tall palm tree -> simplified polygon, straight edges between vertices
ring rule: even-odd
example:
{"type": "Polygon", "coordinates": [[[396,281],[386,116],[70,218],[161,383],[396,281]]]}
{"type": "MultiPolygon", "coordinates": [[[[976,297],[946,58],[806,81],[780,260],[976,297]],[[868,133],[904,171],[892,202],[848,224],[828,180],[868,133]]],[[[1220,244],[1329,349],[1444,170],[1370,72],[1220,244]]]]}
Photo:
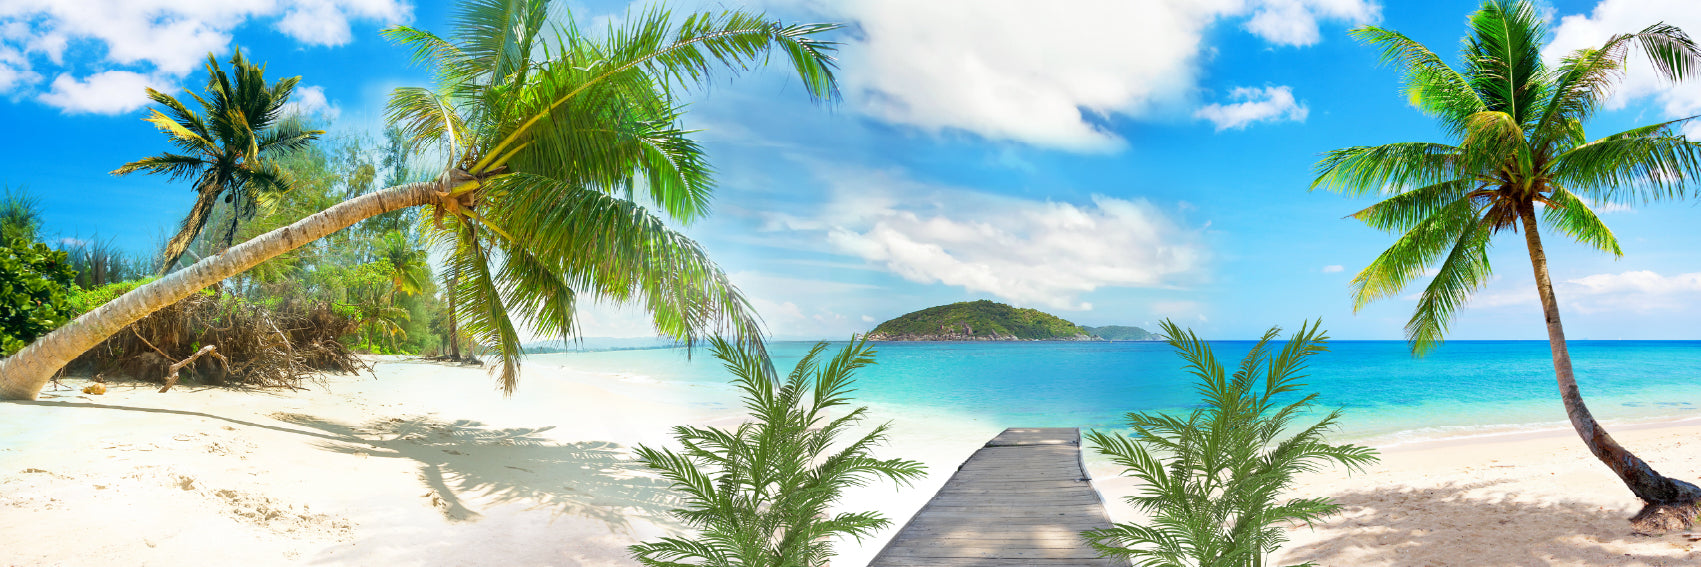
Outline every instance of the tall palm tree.
{"type": "Polygon", "coordinates": [[[212,54],[208,54],[206,98],[189,92],[203,110],[198,113],[171,96],[148,87],[147,96],[165,109],[152,108],[147,121],[154,124],[182,153],[167,152],[125,164],[111,173],[122,176],[137,172],[166,175],[172,179],[193,179],[197,197],[177,234],[169,240],[162,254],[162,271],[171,271],[196,237],[200,235],[220,202],[230,204],[229,224],[213,240],[213,251],[222,251],[231,245],[239,221],[253,216],[260,195],[285,191],[289,186],[280,169],[269,158],[276,154],[304,147],[324,131],[305,129],[299,121],[284,115],[284,107],[301,77],[288,77],[267,85],[264,76],[264,65],[251,64],[238,48],[230,59],[232,74],[226,74],[212,54]]]}
{"type": "Polygon", "coordinates": [[[430,240],[446,248],[450,269],[462,274],[452,292],[459,329],[501,355],[500,382],[507,393],[516,386],[521,341],[511,311],[540,333],[568,335],[579,293],[641,305],[650,312],[658,332],[689,342],[722,330],[735,333],[740,340],[760,344],[760,324],[748,302],[695,242],[668,227],[662,217],[630,198],[637,187],[666,216],[686,222],[706,212],[713,181],[703,153],[679,123],[684,109],[676,94],[708,79],[718,70],[740,71],[762,64],[774,50],[784,54],[812,99],[835,96],[833,44],[815,37],[838,26],[826,24],[787,25],[744,11],[693,14],[679,19],[660,9],[631,15],[597,39],[569,27],[545,31],[548,0],[467,0],[459,6],[449,38],[410,28],[393,28],[387,34],[413,49],[437,73],[437,88],[403,88],[393,94],[391,118],[420,140],[439,144],[447,158],[437,178],[364,194],[236,246],[109,302],[0,363],[0,397],[31,399],[65,362],[146,314],[266,260],[378,214],[410,207],[430,207],[430,240]]]}
{"type": "Polygon", "coordinates": [[[1550,67],[1539,55],[1548,30],[1533,4],[1490,0],[1470,17],[1459,70],[1451,67],[1425,46],[1397,32],[1368,26],[1352,31],[1363,42],[1381,48],[1384,60],[1403,75],[1406,93],[1417,108],[1438,120],[1455,143],[1416,142],[1345,148],[1329,152],[1319,164],[1314,186],[1355,196],[1378,194],[1387,199],[1352,215],[1372,227],[1400,234],[1399,239],[1352,280],[1356,308],[1398,293],[1421,274],[1436,269],[1404,330],[1415,354],[1422,354],[1441,341],[1453,316],[1491,276],[1487,253],[1493,236],[1503,231],[1523,232],[1546,322],[1558,386],[1571,422],[1592,453],[1611,468],[1647,506],[1633,521],[1639,529],[1658,532],[1659,524],[1681,517],[1701,496],[1696,485],[1663,477],[1612,439],[1591,414],[1578,390],[1539,231],[1544,226],[1595,249],[1621,256],[1620,243],[1590,208],[1591,203],[1629,203],[1683,197],[1701,171],[1701,145],[1687,140],[1678,129],[1687,119],[1657,123],[1588,141],[1582,126],[1610,95],[1633,47],[1645,52],[1661,75],[1675,81],[1695,74],[1701,53],[1680,29],[1663,24],[1615,36],[1599,47],[1574,51],[1550,67]]]}

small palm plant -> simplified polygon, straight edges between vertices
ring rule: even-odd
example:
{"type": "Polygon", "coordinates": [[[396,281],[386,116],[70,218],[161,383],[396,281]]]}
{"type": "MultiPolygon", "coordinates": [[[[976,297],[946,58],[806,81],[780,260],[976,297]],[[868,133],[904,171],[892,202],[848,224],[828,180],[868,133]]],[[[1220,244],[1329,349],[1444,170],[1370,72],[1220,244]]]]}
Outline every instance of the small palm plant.
{"type": "Polygon", "coordinates": [[[1322,437],[1341,417],[1338,409],[1283,440],[1282,436],[1310,407],[1318,395],[1309,393],[1282,405],[1278,402],[1298,397],[1307,357],[1326,350],[1327,337],[1317,323],[1301,326],[1276,353],[1270,343],[1280,335],[1280,327],[1270,329],[1251,349],[1232,376],[1227,376],[1207,343],[1168,320],[1161,328],[1196,377],[1204,407],[1181,416],[1152,413],[1129,413],[1130,436],[1093,431],[1087,435],[1100,452],[1145,484],[1143,492],[1127,500],[1152,516],[1149,525],[1122,524],[1081,534],[1102,556],[1129,559],[1138,567],[1258,567],[1287,540],[1281,524],[1300,522],[1309,524],[1338,512],[1338,506],[1326,498],[1296,498],[1279,504],[1277,500],[1297,473],[1313,471],[1330,462],[1358,471],[1378,460],[1373,449],[1352,444],[1330,445],[1322,437]]]}
{"type": "Polygon", "coordinates": [[[827,564],[835,537],[850,535],[859,539],[890,525],[890,520],[873,511],[827,513],[846,487],[863,485],[883,477],[905,486],[924,475],[921,462],[898,459],[876,459],[869,451],[885,440],[889,424],[881,424],[853,442],[835,447],[835,441],[865,418],[868,409],[861,406],[833,418],[832,409],[849,404],[853,372],[874,362],[874,351],[864,340],[854,341],[822,364],[827,343],[818,343],[782,381],[764,353],[752,347],[738,347],[718,337],[711,340],[711,350],[732,374],[752,418],[735,429],[681,426],[673,429],[683,451],[640,446],[636,451],[641,462],[658,471],[682,495],[684,507],[672,513],[699,532],[695,539],[670,537],[629,547],[639,562],[649,566],[813,567],[827,564]]]}

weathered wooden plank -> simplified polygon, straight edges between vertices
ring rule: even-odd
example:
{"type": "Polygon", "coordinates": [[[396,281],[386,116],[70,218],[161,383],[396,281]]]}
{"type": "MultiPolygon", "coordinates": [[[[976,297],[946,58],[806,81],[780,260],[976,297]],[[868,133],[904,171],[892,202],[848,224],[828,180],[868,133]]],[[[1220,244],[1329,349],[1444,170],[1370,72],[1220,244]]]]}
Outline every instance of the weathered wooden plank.
{"type": "Polygon", "coordinates": [[[883,567],[1054,567],[1109,567],[1117,565],[1110,560],[1100,559],[1057,559],[1037,558],[1015,559],[985,558],[890,558],[879,563],[883,567]]]}
{"type": "Polygon", "coordinates": [[[1100,498],[1080,464],[1079,431],[1074,428],[1010,428],[1001,433],[964,462],[927,505],[910,520],[871,563],[869,567],[1063,566],[1110,566],[1118,563],[1100,558],[1080,539],[1080,531],[1110,526],[1100,498]]]}

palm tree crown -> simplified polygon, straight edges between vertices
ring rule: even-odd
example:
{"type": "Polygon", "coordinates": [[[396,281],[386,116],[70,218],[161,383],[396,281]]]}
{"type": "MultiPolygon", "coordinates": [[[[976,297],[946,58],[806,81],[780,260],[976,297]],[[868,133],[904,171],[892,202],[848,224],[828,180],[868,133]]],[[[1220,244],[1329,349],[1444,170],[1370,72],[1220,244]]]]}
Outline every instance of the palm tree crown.
{"type": "Polygon", "coordinates": [[[679,20],[659,9],[635,15],[597,40],[572,27],[549,27],[550,21],[572,22],[571,16],[553,18],[546,0],[475,0],[462,4],[448,38],[404,26],[386,30],[387,37],[410,48],[437,73],[435,88],[398,88],[389,102],[389,116],[416,145],[440,150],[453,188],[442,196],[427,224],[427,238],[449,253],[444,273],[450,304],[461,330],[501,354],[503,388],[511,392],[517,379],[519,327],[508,313],[520,313],[537,333],[564,337],[573,333],[575,304],[581,293],[645,306],[660,333],[690,341],[717,324],[759,345],[759,323],[744,298],[698,246],[639,203],[636,192],[667,216],[685,223],[706,212],[713,181],[702,150],[679,123],[684,111],[678,92],[708,78],[717,63],[737,72],[763,60],[775,49],[786,54],[812,98],[834,97],[832,44],[811,37],[837,26],[820,24],[786,26],[750,13],[694,14],[679,20]]]}
{"type": "Polygon", "coordinates": [[[1590,141],[1582,126],[1610,95],[1633,47],[1641,47],[1661,75],[1675,80],[1693,74],[1700,59],[1691,40],[1676,27],[1658,23],[1637,33],[1616,35],[1599,48],[1578,50],[1550,66],[1539,54],[1547,35],[1546,25],[1531,3],[1491,0],[1472,16],[1461,53],[1462,67],[1456,70],[1423,45],[1395,31],[1368,26],[1353,31],[1356,38],[1382,49],[1384,60],[1403,74],[1405,91],[1414,106],[1437,120],[1455,143],[1415,142],[1345,148],[1329,152],[1319,164],[1315,186],[1352,195],[1379,194],[1388,198],[1351,216],[1375,228],[1402,234],[1399,239],[1352,280],[1356,308],[1396,294],[1429,269],[1436,269],[1405,329],[1415,351],[1423,352],[1441,340],[1454,313],[1491,277],[1487,256],[1491,236],[1541,212],[1541,224],[1600,251],[1622,255],[1618,240],[1590,208],[1591,203],[1632,203],[1684,196],[1701,169],[1701,146],[1685,138],[1678,128],[1687,118],[1636,128],[1590,141]]]}
{"type": "Polygon", "coordinates": [[[203,109],[198,113],[171,96],[149,88],[146,95],[165,109],[152,108],[147,121],[159,128],[182,153],[167,152],[125,164],[111,173],[122,176],[137,172],[166,175],[172,179],[193,179],[197,198],[177,234],[166,244],[161,270],[170,271],[207,224],[220,200],[230,205],[230,223],[217,238],[220,251],[232,243],[238,221],[252,216],[261,195],[288,190],[288,181],[269,158],[281,152],[302,148],[324,132],[305,128],[299,121],[286,117],[284,107],[301,77],[288,77],[267,85],[263,65],[252,64],[238,48],[230,59],[232,72],[228,75],[212,55],[208,54],[206,97],[188,93],[203,109]]]}

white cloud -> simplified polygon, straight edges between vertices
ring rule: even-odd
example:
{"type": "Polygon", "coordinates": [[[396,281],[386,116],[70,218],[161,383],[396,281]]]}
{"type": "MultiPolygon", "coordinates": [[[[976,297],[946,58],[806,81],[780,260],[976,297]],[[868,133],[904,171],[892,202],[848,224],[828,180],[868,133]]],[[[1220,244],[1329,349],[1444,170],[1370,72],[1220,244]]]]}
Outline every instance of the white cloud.
{"type": "Polygon", "coordinates": [[[1142,117],[1163,108],[1183,108],[1196,85],[1200,60],[1206,57],[1205,32],[1218,19],[1252,17],[1245,29],[1278,45],[1307,45],[1318,41],[1317,22],[1321,19],[1363,24],[1379,18],[1379,8],[1368,0],[1083,0],[1062,6],[1021,0],[873,0],[841,3],[818,0],[768,0],[780,4],[808,3],[831,18],[853,21],[857,32],[843,51],[843,82],[852,105],[862,112],[888,122],[916,127],[927,132],[965,132],[993,140],[1010,140],[1080,152],[1114,151],[1125,142],[1104,126],[1113,116],[1142,117]]]}
{"type": "Polygon", "coordinates": [[[1207,255],[1194,230],[1184,228],[1147,201],[1094,196],[1089,203],[1042,202],[925,185],[887,171],[836,171],[824,176],[835,192],[820,219],[791,225],[790,230],[825,230],[828,242],[839,252],[864,259],[906,279],[920,283],[949,285],[997,296],[1014,303],[1072,310],[1091,310],[1091,303],[1079,301],[1079,295],[1104,287],[1173,287],[1196,279],[1207,255]]]}
{"type": "Polygon", "coordinates": [[[1344,266],[1340,265],[1328,265],[1321,268],[1321,273],[1336,273],[1344,271],[1344,266]]]}
{"type": "Polygon", "coordinates": [[[1245,29],[1273,43],[1294,46],[1305,46],[1317,43],[1320,38],[1318,18],[1335,19],[1358,23],[1366,23],[1379,19],[1379,9],[1376,5],[1356,0],[1269,0],[1258,4],[1251,19],[1245,24],[1245,29]]]}
{"type": "Polygon", "coordinates": [[[335,120],[340,114],[340,107],[330,102],[327,98],[322,87],[318,86],[298,86],[282,110],[283,115],[317,116],[330,120],[335,120]]]}
{"type": "MultiPolygon", "coordinates": [[[[115,80],[111,75],[98,80],[96,76],[120,71],[175,82],[201,66],[208,53],[227,53],[232,31],[251,20],[280,18],[275,26],[286,35],[309,45],[340,45],[350,41],[349,21],[357,18],[386,24],[408,21],[412,7],[404,0],[0,0],[0,95],[38,83],[41,71],[52,69],[59,78],[67,77],[68,68],[93,68],[87,76],[66,78],[80,85],[115,80]],[[66,62],[67,53],[100,53],[95,60],[66,62]]],[[[99,97],[40,96],[42,101],[70,112],[124,112],[144,105],[139,92],[128,98],[115,95],[99,97]],[[128,107],[109,106],[114,100],[129,100],[128,107]],[[70,106],[86,100],[97,106],[70,106]]],[[[58,78],[52,88],[61,88],[58,78]]]]}
{"type": "Polygon", "coordinates": [[[293,0],[283,18],[276,24],[279,31],[310,45],[336,46],[349,42],[351,38],[350,18],[367,18],[385,22],[398,22],[408,20],[410,8],[394,0],[293,0]]]}
{"type": "Polygon", "coordinates": [[[872,323],[877,322],[875,318],[869,315],[861,315],[861,320],[866,323],[872,323]]]}
{"type": "MultiPolygon", "coordinates": [[[[1637,270],[1618,273],[1604,273],[1555,282],[1555,293],[1562,309],[1585,314],[1605,312],[1630,312],[1645,313],[1682,310],[1701,305],[1695,301],[1701,298],[1701,273],[1690,273],[1665,276],[1651,270],[1637,270]]],[[[1502,282],[1497,279],[1489,288],[1471,298],[1467,307],[1485,308],[1540,305],[1532,279],[1502,282]]]]}
{"type": "Polygon", "coordinates": [[[1680,274],[1668,277],[1646,270],[1624,272],[1619,274],[1597,274],[1567,281],[1577,291],[1592,295],[1622,293],[1643,294],[1667,294],[1693,292],[1701,292],[1701,273],[1680,274]]]}
{"type": "Polygon", "coordinates": [[[1242,101],[1229,104],[1213,103],[1197,110],[1193,116],[1213,122],[1218,132],[1229,129],[1242,129],[1255,122],[1275,122],[1284,121],[1304,122],[1308,115],[1308,108],[1302,103],[1296,101],[1289,86],[1276,86],[1261,88],[1238,87],[1230,92],[1228,99],[1242,101]]]}
{"type": "MultiPolygon", "coordinates": [[[[1676,26],[1695,36],[1701,33],[1701,4],[1692,0],[1602,0],[1590,13],[1565,16],[1554,29],[1553,40],[1543,51],[1544,58],[1552,65],[1577,49],[1597,47],[1605,43],[1612,35],[1637,32],[1655,23],[1662,22],[1676,26]]],[[[1678,85],[1661,79],[1638,48],[1632,51],[1631,64],[1618,88],[1605,106],[1609,109],[1621,108],[1632,101],[1651,100],[1657,104],[1667,118],[1686,117],[1701,113],[1701,81],[1690,80],[1678,85]]],[[[1701,124],[1689,123],[1683,130],[1693,139],[1701,138],[1701,124]]]]}
{"type": "Polygon", "coordinates": [[[129,71],[106,71],[90,75],[81,81],[68,74],[60,74],[52,83],[49,91],[37,97],[43,102],[62,109],[69,113],[117,114],[134,109],[149,103],[144,89],[149,87],[168,92],[174,90],[171,86],[173,80],[129,71]]]}

